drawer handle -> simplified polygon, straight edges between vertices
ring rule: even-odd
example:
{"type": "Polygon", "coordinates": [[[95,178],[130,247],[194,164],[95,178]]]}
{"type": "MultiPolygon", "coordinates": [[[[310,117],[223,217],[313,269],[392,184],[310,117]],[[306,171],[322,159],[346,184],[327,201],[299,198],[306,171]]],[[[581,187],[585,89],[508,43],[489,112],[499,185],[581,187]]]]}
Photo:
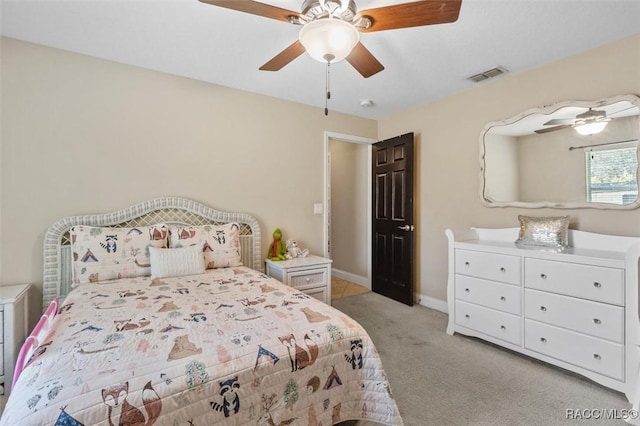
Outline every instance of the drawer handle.
{"type": "Polygon", "coordinates": [[[599,325],[601,324],[601,320],[597,318],[594,318],[593,321],[595,324],[599,325]]]}
{"type": "Polygon", "coordinates": [[[469,314],[465,314],[465,318],[470,319],[470,315],[469,314]]]}
{"type": "Polygon", "coordinates": [[[593,355],[594,359],[599,360],[603,359],[602,358],[599,354],[595,354],[593,355]]]}
{"type": "Polygon", "coordinates": [[[502,296],[500,298],[501,301],[506,301],[506,297],[502,296]]]}
{"type": "Polygon", "coordinates": [[[465,288],[465,292],[468,293],[470,293],[470,289],[469,288],[465,288]]]}
{"type": "Polygon", "coordinates": [[[500,328],[502,331],[506,331],[506,326],[502,325],[501,324],[500,328]]]}
{"type": "Polygon", "coordinates": [[[464,266],[470,266],[470,262],[468,261],[467,260],[464,264],[466,265],[464,266]]]}
{"type": "Polygon", "coordinates": [[[506,272],[506,268],[502,267],[500,269],[501,272],[506,272]]]}
{"type": "Polygon", "coordinates": [[[548,309],[544,306],[540,306],[540,310],[544,312],[548,311],[546,310],[548,309]]]}
{"type": "Polygon", "coordinates": [[[596,288],[601,288],[602,286],[602,284],[598,282],[594,282],[593,285],[596,288]]]}
{"type": "Polygon", "coordinates": [[[544,274],[540,274],[540,277],[543,279],[547,279],[547,275],[543,273],[544,274]]]}
{"type": "Polygon", "coordinates": [[[547,339],[543,337],[541,337],[540,340],[542,343],[546,343],[547,341],[547,339]]]}

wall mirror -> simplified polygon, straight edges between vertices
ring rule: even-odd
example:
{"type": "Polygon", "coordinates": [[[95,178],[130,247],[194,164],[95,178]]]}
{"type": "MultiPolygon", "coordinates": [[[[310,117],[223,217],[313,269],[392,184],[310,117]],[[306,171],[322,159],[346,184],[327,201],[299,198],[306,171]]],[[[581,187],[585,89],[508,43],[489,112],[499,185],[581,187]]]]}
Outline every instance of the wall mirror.
{"type": "Polygon", "coordinates": [[[484,205],[490,207],[569,208],[631,209],[640,207],[640,200],[638,196],[638,140],[640,136],[640,97],[633,95],[624,95],[597,101],[570,101],[532,109],[509,119],[488,123],[480,134],[480,196],[484,205]]]}

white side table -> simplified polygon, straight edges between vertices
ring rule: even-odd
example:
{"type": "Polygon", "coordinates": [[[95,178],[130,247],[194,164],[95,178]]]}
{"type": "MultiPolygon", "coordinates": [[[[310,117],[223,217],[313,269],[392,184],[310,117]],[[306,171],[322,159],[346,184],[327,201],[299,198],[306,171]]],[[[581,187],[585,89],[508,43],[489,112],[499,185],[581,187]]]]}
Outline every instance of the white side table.
{"type": "Polygon", "coordinates": [[[266,260],[266,274],[315,298],[327,304],[331,304],[331,264],[332,260],[318,256],[310,255],[306,257],[280,261],[266,260]]]}
{"type": "Polygon", "coordinates": [[[10,391],[16,359],[21,347],[29,333],[28,316],[28,299],[27,294],[31,284],[20,284],[0,287],[0,351],[2,354],[0,361],[0,394],[8,394],[10,391]]]}

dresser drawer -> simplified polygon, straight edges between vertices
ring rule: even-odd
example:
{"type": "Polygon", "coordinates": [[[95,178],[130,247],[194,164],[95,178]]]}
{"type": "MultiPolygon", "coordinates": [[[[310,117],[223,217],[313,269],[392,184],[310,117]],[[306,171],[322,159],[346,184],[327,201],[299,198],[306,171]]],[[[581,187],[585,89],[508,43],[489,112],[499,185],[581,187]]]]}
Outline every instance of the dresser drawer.
{"type": "Polygon", "coordinates": [[[461,275],[456,275],[455,297],[459,300],[481,305],[517,315],[521,315],[521,288],[513,285],[509,285],[477,278],[461,275]]]}
{"type": "Polygon", "coordinates": [[[460,274],[512,284],[520,285],[521,281],[521,258],[517,256],[503,255],[469,250],[457,249],[455,252],[455,269],[457,274],[460,274]]]}
{"type": "Polygon", "coordinates": [[[461,301],[456,300],[455,305],[455,315],[457,324],[517,345],[521,345],[521,336],[520,317],[461,301]]]}
{"type": "Polygon", "coordinates": [[[288,273],[287,278],[287,282],[286,284],[297,289],[302,290],[314,287],[322,286],[326,286],[328,283],[327,268],[318,268],[316,269],[307,269],[299,271],[293,271],[288,273]]]}
{"type": "Polygon", "coordinates": [[[525,317],[549,324],[554,325],[620,343],[624,343],[624,308],[617,306],[580,299],[549,293],[525,289],[525,317]]]}
{"type": "Polygon", "coordinates": [[[624,380],[624,345],[618,344],[527,319],[525,323],[525,348],[618,380],[624,380]]]}
{"type": "Polygon", "coordinates": [[[542,260],[526,258],[525,263],[525,287],[547,291],[560,294],[568,295],[590,300],[624,306],[624,279],[623,270],[619,269],[542,260]]]}

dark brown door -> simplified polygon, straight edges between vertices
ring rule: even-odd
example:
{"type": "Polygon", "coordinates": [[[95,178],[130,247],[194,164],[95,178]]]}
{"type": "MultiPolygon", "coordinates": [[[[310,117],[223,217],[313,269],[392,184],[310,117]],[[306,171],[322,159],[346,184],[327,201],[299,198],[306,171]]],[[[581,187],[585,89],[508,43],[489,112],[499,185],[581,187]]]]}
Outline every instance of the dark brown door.
{"type": "Polygon", "coordinates": [[[413,263],[414,251],[413,188],[414,134],[410,133],[373,144],[373,194],[372,198],[373,206],[372,283],[372,291],[409,305],[413,305],[413,263]]]}

